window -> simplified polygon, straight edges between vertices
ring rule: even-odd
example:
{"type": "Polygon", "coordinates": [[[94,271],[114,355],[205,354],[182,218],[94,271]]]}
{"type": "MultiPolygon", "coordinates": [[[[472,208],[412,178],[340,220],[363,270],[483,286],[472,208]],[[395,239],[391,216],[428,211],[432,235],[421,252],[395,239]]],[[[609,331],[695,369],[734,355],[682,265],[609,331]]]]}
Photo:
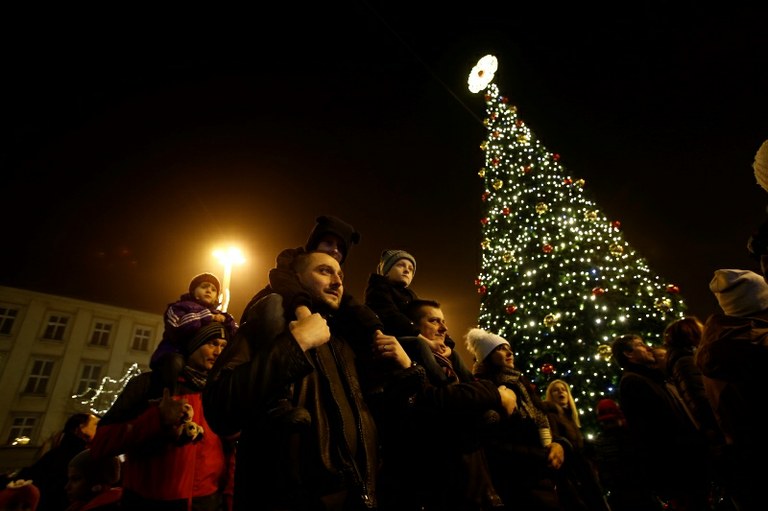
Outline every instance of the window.
{"type": "Polygon", "coordinates": [[[79,396],[83,395],[90,389],[98,389],[101,384],[101,377],[103,368],[101,364],[86,363],[82,367],[78,384],[76,389],[75,394],[79,396]]]}
{"type": "Polygon", "coordinates": [[[53,314],[52,314],[48,317],[48,321],[43,336],[44,339],[61,341],[64,337],[65,330],[68,323],[69,317],[53,314]]]}
{"type": "Polygon", "coordinates": [[[11,333],[13,326],[18,314],[18,310],[0,306],[0,335],[8,335],[11,333]]]}
{"type": "Polygon", "coordinates": [[[37,359],[32,361],[32,367],[23,393],[36,394],[45,394],[47,386],[53,370],[54,362],[50,360],[37,359]]]}
{"type": "Polygon", "coordinates": [[[11,425],[7,442],[8,445],[26,445],[32,437],[37,421],[37,416],[16,416],[12,418],[11,425]]]}
{"type": "Polygon", "coordinates": [[[131,345],[131,349],[145,352],[149,351],[152,334],[152,330],[150,328],[141,326],[137,326],[134,331],[134,336],[131,345]]]}
{"type": "Polygon", "coordinates": [[[101,346],[105,347],[109,345],[109,339],[113,324],[102,321],[96,321],[93,328],[90,341],[91,345],[101,346]]]}

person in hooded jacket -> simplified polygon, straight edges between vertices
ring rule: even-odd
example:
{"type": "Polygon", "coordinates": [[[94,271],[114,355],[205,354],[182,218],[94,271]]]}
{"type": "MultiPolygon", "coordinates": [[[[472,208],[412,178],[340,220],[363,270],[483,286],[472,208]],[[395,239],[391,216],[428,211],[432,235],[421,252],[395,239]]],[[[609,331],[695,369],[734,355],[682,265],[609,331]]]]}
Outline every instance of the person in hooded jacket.
{"type": "Polygon", "coordinates": [[[694,362],[702,372],[705,391],[725,440],[724,473],[727,477],[724,483],[727,492],[739,511],[765,509],[764,481],[768,478],[768,465],[760,461],[768,458],[768,448],[762,438],[764,422],[761,408],[764,376],[768,370],[768,286],[763,276],[750,270],[738,269],[717,269],[709,285],[723,312],[710,315],[705,323],[702,338],[694,356],[694,362]]]}

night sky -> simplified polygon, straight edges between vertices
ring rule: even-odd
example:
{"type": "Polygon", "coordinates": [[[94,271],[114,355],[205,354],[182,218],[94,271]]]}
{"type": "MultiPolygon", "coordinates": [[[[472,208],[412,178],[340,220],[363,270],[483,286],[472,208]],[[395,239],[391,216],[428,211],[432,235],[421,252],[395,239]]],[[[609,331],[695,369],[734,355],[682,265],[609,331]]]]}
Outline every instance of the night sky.
{"type": "Polygon", "coordinates": [[[458,340],[476,321],[480,301],[473,282],[480,269],[481,181],[484,100],[466,89],[466,77],[479,58],[491,52],[500,59],[496,82],[537,136],[575,178],[585,178],[587,191],[609,218],[620,221],[627,240],[665,281],[679,286],[691,313],[704,318],[717,308],[707,286],[715,268],[757,268],[746,252],[748,234],[767,217],[768,194],[757,185],[751,167],[757,149],[768,136],[768,38],[766,8],[696,7],[671,12],[664,2],[647,2],[623,12],[601,11],[584,5],[519,7],[515,1],[477,3],[476,9],[405,7],[406,3],[334,2],[310,7],[276,6],[263,11],[209,10],[165,12],[7,12],[3,32],[3,117],[6,130],[1,158],[6,233],[0,257],[0,284],[159,313],[185,290],[191,277],[203,271],[224,274],[211,251],[235,243],[249,261],[233,270],[231,311],[238,319],[247,300],[266,284],[267,273],[280,249],[303,245],[317,215],[334,214],[353,224],[363,236],[345,264],[345,291],[360,298],[383,249],[404,248],[418,259],[413,288],[420,297],[442,301],[451,335],[458,340]]]}

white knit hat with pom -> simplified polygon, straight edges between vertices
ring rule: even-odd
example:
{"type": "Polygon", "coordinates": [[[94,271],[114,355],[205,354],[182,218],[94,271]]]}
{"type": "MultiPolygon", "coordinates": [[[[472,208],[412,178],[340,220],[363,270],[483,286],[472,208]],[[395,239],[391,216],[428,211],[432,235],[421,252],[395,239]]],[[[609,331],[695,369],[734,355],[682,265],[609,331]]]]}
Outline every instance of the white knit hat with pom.
{"type": "Polygon", "coordinates": [[[710,289],[716,297],[725,314],[729,316],[744,317],[768,309],[768,284],[762,276],[749,270],[733,269],[719,269],[714,272],[714,276],[710,283],[710,289]]]}
{"type": "Polygon", "coordinates": [[[491,333],[479,328],[472,328],[464,336],[467,348],[474,356],[476,361],[481,362],[493,351],[502,344],[510,345],[507,340],[498,335],[491,333]]]}
{"type": "Polygon", "coordinates": [[[754,173],[757,182],[762,188],[768,192],[768,140],[765,140],[757,151],[753,165],[754,173]]]}

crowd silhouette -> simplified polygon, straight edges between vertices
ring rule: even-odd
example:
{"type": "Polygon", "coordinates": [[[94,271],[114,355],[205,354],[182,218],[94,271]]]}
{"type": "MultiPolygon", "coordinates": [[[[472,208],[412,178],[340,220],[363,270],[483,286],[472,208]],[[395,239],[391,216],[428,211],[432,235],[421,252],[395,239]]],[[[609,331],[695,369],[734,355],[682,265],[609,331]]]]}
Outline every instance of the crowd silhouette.
{"type": "MultiPolygon", "coordinates": [[[[151,361],[152,370],[133,379],[102,418],[86,413],[71,416],[56,444],[34,464],[6,476],[0,496],[0,510],[186,510],[483,511],[487,510],[620,511],[745,511],[764,509],[765,443],[760,440],[759,389],[768,358],[768,285],[763,274],[746,269],[716,269],[709,287],[723,311],[704,320],[691,315],[671,321],[663,333],[663,345],[652,347],[632,331],[616,337],[611,345],[619,387],[614,395],[596,395],[593,403],[576,403],[566,377],[552,380],[546,389],[539,389],[515,366],[514,341],[476,327],[461,335],[473,362],[467,365],[458,354],[439,300],[420,298],[412,288],[417,259],[405,249],[385,249],[360,303],[343,287],[343,264],[360,235],[347,222],[329,215],[319,217],[305,244],[279,253],[267,287],[256,293],[239,320],[218,309],[219,280],[211,273],[195,275],[182,299],[167,306],[165,335],[151,361]],[[595,439],[586,439],[580,428],[585,408],[595,408],[600,431],[595,439]]],[[[768,222],[749,239],[748,247],[761,271],[768,268],[768,222]]]]}

